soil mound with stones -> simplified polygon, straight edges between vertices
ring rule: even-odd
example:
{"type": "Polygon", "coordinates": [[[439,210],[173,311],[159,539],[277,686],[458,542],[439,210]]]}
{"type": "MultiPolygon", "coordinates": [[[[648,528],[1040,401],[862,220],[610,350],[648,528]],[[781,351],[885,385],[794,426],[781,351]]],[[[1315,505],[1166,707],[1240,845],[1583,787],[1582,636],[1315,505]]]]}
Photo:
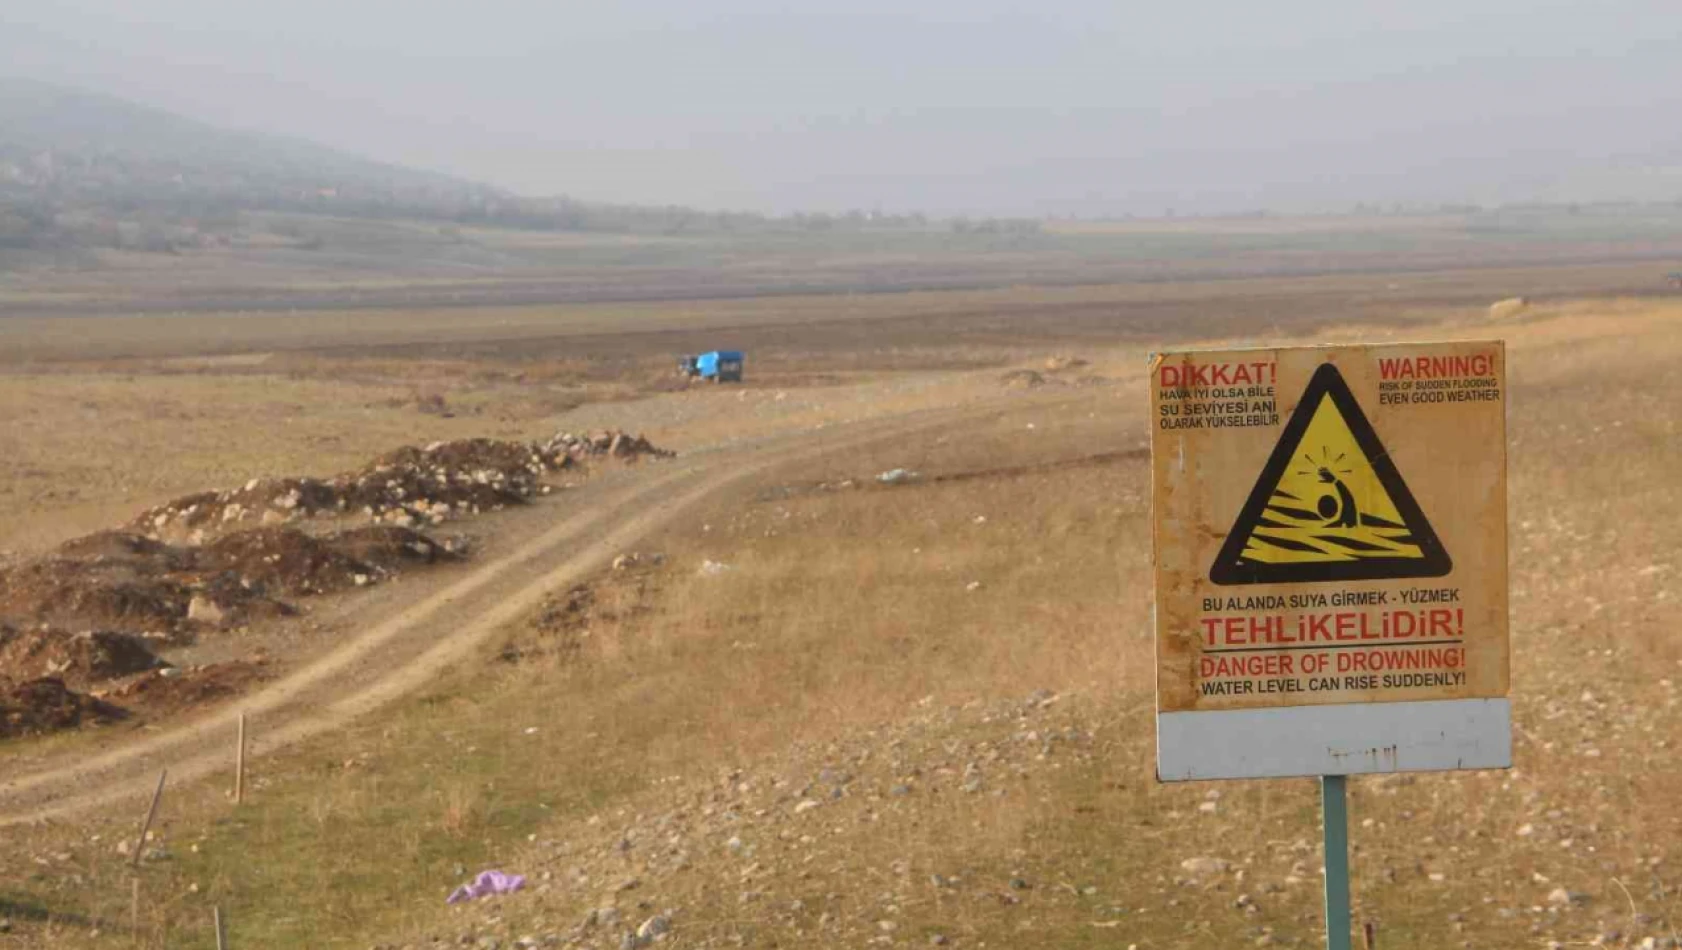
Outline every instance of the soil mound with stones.
{"type": "Polygon", "coordinates": [[[153,572],[151,566],[97,559],[87,560],[51,556],[0,570],[0,618],[23,624],[48,624],[76,629],[114,629],[141,633],[170,631],[186,618],[194,590],[185,583],[153,572]]]}
{"type": "Polygon", "coordinates": [[[0,627],[0,671],[16,680],[31,680],[49,677],[58,678],[74,687],[149,671],[166,666],[142,639],[125,634],[107,631],[76,633],[50,628],[21,631],[0,627]]]}
{"type": "Polygon", "coordinates": [[[257,524],[271,525],[318,517],[361,517],[405,526],[431,524],[526,502],[546,490],[544,477],[596,460],[627,462],[672,456],[639,435],[611,431],[585,435],[561,432],[546,440],[528,443],[480,438],[402,447],[376,458],[361,469],[326,479],[299,477],[251,480],[238,489],[191,494],[143,512],[129,527],[152,538],[176,538],[199,544],[212,534],[257,524]]]}
{"type": "Polygon", "coordinates": [[[185,566],[176,549],[156,539],[132,532],[116,530],[105,530],[69,541],[59,547],[58,552],[63,557],[84,561],[100,562],[111,561],[165,569],[185,566]]]}
{"type": "MultiPolygon", "coordinates": [[[[290,526],[265,526],[224,534],[201,546],[173,545],[127,532],[107,531],[68,542],[51,555],[0,569],[0,620],[24,629],[47,625],[75,630],[109,630],[161,639],[200,629],[237,626],[253,620],[296,612],[283,598],[325,594],[378,583],[405,569],[461,559],[456,545],[401,526],[377,524],[316,536],[290,526]]],[[[0,653],[0,676],[9,671],[0,653]]]]}
{"type": "Polygon", "coordinates": [[[340,533],[332,539],[333,548],[341,554],[383,572],[395,572],[408,565],[428,565],[460,559],[461,555],[455,545],[441,544],[425,534],[408,528],[392,525],[370,525],[340,533]]]}
{"type": "Polygon", "coordinates": [[[130,679],[103,694],[102,700],[120,705],[112,708],[132,709],[154,714],[180,712],[239,695],[271,675],[267,662],[259,659],[234,661],[159,671],[153,674],[130,679]]]}
{"type": "Polygon", "coordinates": [[[101,723],[123,718],[123,711],[102,701],[71,691],[60,678],[47,677],[16,683],[0,683],[0,739],[39,735],[93,723],[101,723]]]}
{"type": "Polygon", "coordinates": [[[244,589],[294,596],[328,593],[372,582],[377,572],[374,568],[339,551],[330,543],[313,537],[293,528],[263,527],[228,534],[196,551],[196,570],[202,574],[232,574],[244,589]]]}

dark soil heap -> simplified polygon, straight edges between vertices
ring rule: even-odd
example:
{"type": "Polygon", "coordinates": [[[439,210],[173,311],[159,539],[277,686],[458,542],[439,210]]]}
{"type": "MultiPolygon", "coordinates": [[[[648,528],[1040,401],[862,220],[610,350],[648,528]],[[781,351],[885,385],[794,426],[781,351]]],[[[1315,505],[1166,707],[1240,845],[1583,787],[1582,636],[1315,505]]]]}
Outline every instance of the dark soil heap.
{"type": "MultiPolygon", "coordinates": [[[[283,598],[323,594],[379,583],[405,568],[458,559],[458,553],[415,530],[388,525],[373,525],[316,537],[292,527],[269,526],[229,533],[202,547],[174,546],[129,533],[105,532],[68,542],[53,555],[0,570],[0,619],[27,629],[47,625],[75,630],[106,630],[165,639],[205,629],[238,626],[260,618],[285,615],[296,612],[283,598]]],[[[0,677],[12,672],[5,650],[0,650],[0,677]]]]}
{"type": "Polygon", "coordinates": [[[45,623],[81,629],[117,629],[144,633],[170,630],[186,618],[193,593],[191,587],[156,571],[157,564],[124,562],[96,558],[85,560],[53,556],[0,570],[0,618],[24,624],[45,623]]]}
{"type": "Polygon", "coordinates": [[[78,694],[67,688],[61,679],[48,677],[13,684],[5,681],[0,687],[0,739],[43,734],[91,723],[99,723],[123,718],[123,711],[99,700],[78,694]]]}
{"type": "Polygon", "coordinates": [[[51,627],[24,631],[0,627],[0,671],[16,679],[29,680],[51,677],[79,686],[145,672],[166,666],[140,638],[109,631],[73,633],[51,627]]]}

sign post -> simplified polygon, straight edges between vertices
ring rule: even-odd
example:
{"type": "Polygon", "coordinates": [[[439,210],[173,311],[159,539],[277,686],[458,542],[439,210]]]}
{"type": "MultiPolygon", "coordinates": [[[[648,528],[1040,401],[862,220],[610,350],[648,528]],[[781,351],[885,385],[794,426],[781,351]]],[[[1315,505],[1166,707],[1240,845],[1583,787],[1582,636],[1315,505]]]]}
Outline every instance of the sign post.
{"type": "Polygon", "coordinates": [[[1157,355],[1151,365],[1151,401],[1159,781],[1319,776],[1325,838],[1328,946],[1350,947],[1346,775],[1511,766],[1506,560],[1505,353],[1500,341],[1177,352],[1157,355]]]}
{"type": "Polygon", "coordinates": [[[1325,916],[1327,928],[1327,945],[1330,950],[1351,950],[1351,910],[1348,859],[1347,814],[1345,789],[1346,778],[1340,774],[1321,777],[1321,789],[1323,824],[1323,845],[1325,857],[1325,916]]]}

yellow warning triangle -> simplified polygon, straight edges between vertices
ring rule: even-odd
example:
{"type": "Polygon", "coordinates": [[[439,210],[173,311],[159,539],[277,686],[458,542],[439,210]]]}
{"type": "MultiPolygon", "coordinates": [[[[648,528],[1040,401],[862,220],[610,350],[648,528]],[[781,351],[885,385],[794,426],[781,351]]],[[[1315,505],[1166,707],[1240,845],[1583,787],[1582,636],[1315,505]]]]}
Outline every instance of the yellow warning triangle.
{"type": "Polygon", "coordinates": [[[1315,372],[1209,572],[1213,583],[1230,585],[1443,576],[1453,569],[1451,560],[1335,366],[1327,362],[1315,372]]]}

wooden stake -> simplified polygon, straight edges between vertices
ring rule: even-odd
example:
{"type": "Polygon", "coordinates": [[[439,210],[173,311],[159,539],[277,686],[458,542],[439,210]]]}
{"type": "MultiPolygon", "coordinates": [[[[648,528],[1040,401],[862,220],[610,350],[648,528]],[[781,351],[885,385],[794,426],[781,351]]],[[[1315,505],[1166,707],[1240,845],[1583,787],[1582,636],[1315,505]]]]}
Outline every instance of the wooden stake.
{"type": "Polygon", "coordinates": [[[141,830],[138,844],[134,852],[131,863],[133,867],[138,868],[145,849],[146,840],[156,815],[161,799],[167,775],[167,770],[162,770],[160,775],[157,786],[141,830]]]}
{"type": "Polygon", "coordinates": [[[238,805],[243,803],[243,796],[246,743],[246,716],[242,711],[238,719],[238,731],[236,757],[236,771],[234,787],[234,803],[238,805]]]}
{"type": "Polygon", "coordinates": [[[137,874],[132,880],[131,911],[131,933],[137,945],[139,940],[139,921],[141,886],[140,878],[137,874]]]}
{"type": "Polygon", "coordinates": [[[1369,921],[1364,923],[1364,938],[1365,950],[1376,950],[1376,939],[1377,925],[1373,922],[1369,921]]]}
{"type": "Polygon", "coordinates": [[[215,928],[216,944],[217,950],[226,950],[226,931],[225,922],[219,906],[213,907],[213,919],[215,928]]]}

